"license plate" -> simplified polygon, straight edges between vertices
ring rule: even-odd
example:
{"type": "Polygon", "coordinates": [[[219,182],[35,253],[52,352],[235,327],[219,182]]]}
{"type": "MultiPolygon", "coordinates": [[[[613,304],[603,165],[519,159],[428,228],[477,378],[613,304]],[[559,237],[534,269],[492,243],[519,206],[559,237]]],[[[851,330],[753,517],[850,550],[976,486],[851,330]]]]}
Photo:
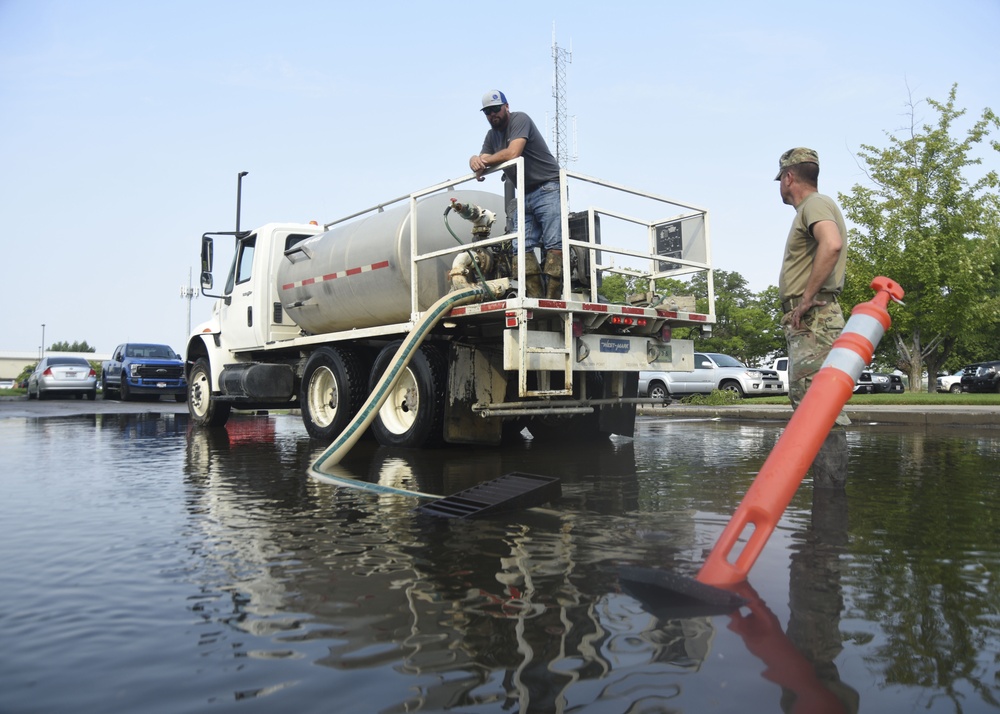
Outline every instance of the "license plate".
{"type": "Polygon", "coordinates": [[[156,386],[161,389],[166,388],[166,386],[167,386],[165,382],[158,382],[156,386]]]}

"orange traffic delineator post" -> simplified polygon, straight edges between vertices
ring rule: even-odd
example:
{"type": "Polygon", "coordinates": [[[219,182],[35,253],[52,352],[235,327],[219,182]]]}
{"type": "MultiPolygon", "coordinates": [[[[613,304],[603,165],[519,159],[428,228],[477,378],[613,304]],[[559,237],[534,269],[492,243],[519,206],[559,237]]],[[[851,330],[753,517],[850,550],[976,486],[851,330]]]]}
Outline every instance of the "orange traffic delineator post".
{"type": "Polygon", "coordinates": [[[897,283],[886,277],[876,277],[870,285],[877,292],[872,300],[855,306],[848,321],[778,441],[696,577],[699,582],[714,586],[731,586],[744,581],[815,458],[841,410],[852,395],[856,380],[865,366],[871,362],[875,348],[892,322],[886,309],[890,299],[900,303],[905,292],[897,283]],[[734,563],[729,559],[741,536],[751,525],[753,529],[734,563]]]}

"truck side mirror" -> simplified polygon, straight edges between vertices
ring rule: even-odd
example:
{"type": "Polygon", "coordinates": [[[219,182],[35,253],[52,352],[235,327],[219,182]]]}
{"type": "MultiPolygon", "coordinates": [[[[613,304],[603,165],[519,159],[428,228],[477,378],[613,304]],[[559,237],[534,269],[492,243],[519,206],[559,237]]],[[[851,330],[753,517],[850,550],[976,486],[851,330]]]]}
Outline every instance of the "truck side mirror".
{"type": "Polygon", "coordinates": [[[203,235],[202,240],[201,261],[202,282],[206,273],[211,274],[213,269],[214,242],[210,236],[203,235]]]}
{"type": "Polygon", "coordinates": [[[213,276],[211,272],[203,272],[201,275],[201,288],[207,291],[213,289],[213,276]]]}

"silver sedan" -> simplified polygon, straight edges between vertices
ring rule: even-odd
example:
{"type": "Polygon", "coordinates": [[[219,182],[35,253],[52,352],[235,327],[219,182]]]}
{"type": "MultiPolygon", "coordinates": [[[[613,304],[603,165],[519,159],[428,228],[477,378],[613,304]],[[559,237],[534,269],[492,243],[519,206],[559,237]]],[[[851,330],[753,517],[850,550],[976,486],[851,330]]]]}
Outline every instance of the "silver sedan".
{"type": "Polygon", "coordinates": [[[28,379],[27,388],[28,400],[36,398],[43,399],[56,394],[84,396],[91,400],[96,399],[96,372],[84,358],[68,356],[47,356],[41,360],[28,379]]]}

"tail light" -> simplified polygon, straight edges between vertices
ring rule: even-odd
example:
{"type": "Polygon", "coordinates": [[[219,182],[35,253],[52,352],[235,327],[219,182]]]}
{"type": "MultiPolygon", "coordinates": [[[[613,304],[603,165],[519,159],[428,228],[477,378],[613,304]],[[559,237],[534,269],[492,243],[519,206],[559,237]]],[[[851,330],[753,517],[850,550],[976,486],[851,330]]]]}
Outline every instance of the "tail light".
{"type": "Polygon", "coordinates": [[[611,317],[611,324],[616,326],[625,327],[642,327],[646,325],[648,321],[643,317],[634,317],[622,315],[615,315],[611,317]]]}

